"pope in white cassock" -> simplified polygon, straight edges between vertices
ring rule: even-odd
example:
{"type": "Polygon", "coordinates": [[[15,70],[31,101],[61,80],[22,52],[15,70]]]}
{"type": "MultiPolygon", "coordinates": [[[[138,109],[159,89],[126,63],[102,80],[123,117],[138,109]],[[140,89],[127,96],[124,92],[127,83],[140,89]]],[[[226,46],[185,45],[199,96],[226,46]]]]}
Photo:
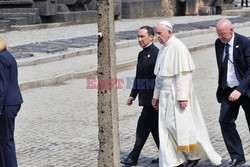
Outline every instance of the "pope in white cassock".
{"type": "Polygon", "coordinates": [[[167,21],[162,21],[157,26],[155,30],[156,36],[161,44],[163,44],[159,51],[154,71],[157,80],[162,82],[156,82],[152,104],[156,109],[159,108],[159,136],[160,140],[159,159],[159,167],[167,167],[182,166],[186,160],[187,162],[185,167],[192,167],[197,165],[198,161],[209,160],[215,165],[220,165],[222,159],[212,147],[206,127],[197,99],[194,92],[192,81],[192,72],[195,68],[195,67],[190,54],[186,46],[172,34],[172,25],[167,21]]]}

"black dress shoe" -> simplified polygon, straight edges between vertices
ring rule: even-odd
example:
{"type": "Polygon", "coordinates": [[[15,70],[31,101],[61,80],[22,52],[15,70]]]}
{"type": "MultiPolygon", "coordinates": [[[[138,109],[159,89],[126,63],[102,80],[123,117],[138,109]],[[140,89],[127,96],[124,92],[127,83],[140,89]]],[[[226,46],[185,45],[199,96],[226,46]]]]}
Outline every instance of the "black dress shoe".
{"type": "Polygon", "coordinates": [[[188,160],[187,165],[186,163],[185,167],[193,167],[197,166],[198,163],[200,159],[196,160],[188,160]]]}
{"type": "Polygon", "coordinates": [[[133,160],[129,158],[127,158],[123,160],[122,159],[121,163],[129,166],[136,166],[137,165],[137,161],[133,160]]]}
{"type": "Polygon", "coordinates": [[[150,162],[153,164],[158,164],[159,162],[159,158],[155,159],[150,162]]]}
{"type": "Polygon", "coordinates": [[[229,167],[238,167],[236,166],[241,165],[245,163],[247,161],[245,160],[235,159],[231,161],[230,165],[226,166],[229,167]]]}

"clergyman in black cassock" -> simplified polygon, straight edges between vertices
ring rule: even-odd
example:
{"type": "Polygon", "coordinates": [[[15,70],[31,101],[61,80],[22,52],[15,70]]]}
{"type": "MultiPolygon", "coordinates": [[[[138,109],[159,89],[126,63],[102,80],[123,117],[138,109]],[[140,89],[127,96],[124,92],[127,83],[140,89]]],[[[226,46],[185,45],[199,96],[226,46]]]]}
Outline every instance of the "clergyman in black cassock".
{"type": "MultiPolygon", "coordinates": [[[[139,53],[138,57],[136,74],[130,96],[126,103],[130,106],[137,96],[139,96],[139,106],[143,106],[141,114],[138,120],[136,134],[136,139],[133,150],[130,153],[127,158],[121,161],[121,163],[132,166],[137,164],[138,159],[141,151],[150,133],[151,133],[153,137],[157,147],[159,148],[158,122],[158,110],[154,109],[151,102],[152,100],[154,88],[154,81],[155,77],[154,72],[154,68],[156,60],[158,53],[158,48],[152,43],[154,34],[153,28],[146,26],[141,27],[138,33],[138,39],[140,46],[144,49],[139,53]]],[[[153,162],[157,162],[157,160],[153,160],[153,162]]]]}

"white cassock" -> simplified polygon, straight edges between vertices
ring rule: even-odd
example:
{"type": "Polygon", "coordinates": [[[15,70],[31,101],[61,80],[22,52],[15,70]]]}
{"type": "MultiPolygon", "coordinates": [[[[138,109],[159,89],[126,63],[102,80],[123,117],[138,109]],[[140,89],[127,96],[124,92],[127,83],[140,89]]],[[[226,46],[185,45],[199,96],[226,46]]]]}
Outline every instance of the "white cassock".
{"type": "Polygon", "coordinates": [[[173,35],[162,47],[159,51],[154,71],[156,78],[156,84],[154,94],[154,98],[159,100],[159,136],[160,140],[159,159],[159,167],[172,167],[177,166],[185,162],[187,159],[194,160],[200,159],[205,160],[209,159],[214,165],[220,165],[222,159],[212,147],[203,117],[196,97],[194,91],[192,81],[192,72],[195,68],[195,67],[190,54],[186,46],[178,39],[173,35]],[[186,100],[188,101],[187,107],[183,110],[179,107],[179,101],[186,100]]]}

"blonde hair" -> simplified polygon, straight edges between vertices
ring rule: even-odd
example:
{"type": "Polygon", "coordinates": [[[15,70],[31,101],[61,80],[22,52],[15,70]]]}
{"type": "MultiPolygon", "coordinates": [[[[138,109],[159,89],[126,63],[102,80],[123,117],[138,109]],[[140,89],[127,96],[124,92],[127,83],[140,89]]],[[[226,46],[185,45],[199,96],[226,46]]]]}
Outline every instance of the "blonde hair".
{"type": "Polygon", "coordinates": [[[7,43],[3,40],[1,36],[0,37],[0,52],[7,48],[7,43]]]}

